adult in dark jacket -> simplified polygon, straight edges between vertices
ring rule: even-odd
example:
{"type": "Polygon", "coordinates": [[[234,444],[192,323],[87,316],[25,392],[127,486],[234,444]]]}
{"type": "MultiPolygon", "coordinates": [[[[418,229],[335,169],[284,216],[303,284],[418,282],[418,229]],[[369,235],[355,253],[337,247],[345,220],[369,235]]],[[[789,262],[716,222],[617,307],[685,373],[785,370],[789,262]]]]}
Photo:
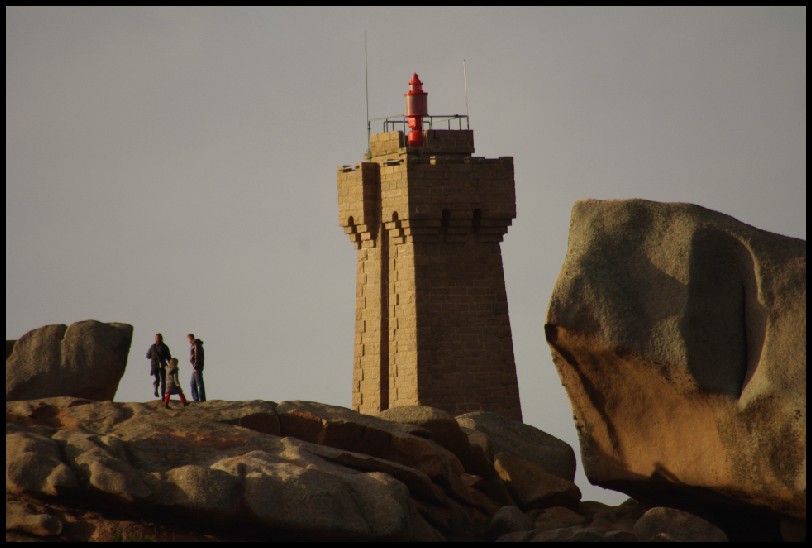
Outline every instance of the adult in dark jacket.
{"type": "Polygon", "coordinates": [[[206,399],[203,376],[204,358],[203,341],[195,338],[194,334],[189,334],[187,337],[190,344],[190,360],[193,370],[191,381],[191,393],[194,401],[204,402],[206,399]]]}
{"type": "Polygon", "coordinates": [[[151,370],[150,375],[155,377],[153,384],[155,391],[155,396],[159,398],[158,388],[160,384],[160,397],[163,398],[166,391],[166,367],[171,357],[170,351],[168,347],[163,341],[162,335],[159,333],[155,335],[155,344],[151,345],[146,355],[147,359],[151,359],[151,370]]]}

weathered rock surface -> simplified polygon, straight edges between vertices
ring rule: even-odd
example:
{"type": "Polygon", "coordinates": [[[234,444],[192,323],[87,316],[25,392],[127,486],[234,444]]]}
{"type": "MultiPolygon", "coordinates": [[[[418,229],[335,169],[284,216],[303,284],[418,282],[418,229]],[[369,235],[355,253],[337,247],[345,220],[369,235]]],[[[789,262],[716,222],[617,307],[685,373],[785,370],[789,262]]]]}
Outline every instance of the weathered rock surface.
{"type": "MultiPolygon", "coordinates": [[[[417,426],[427,429],[427,436],[456,455],[467,471],[483,477],[490,477],[493,473],[492,463],[479,446],[470,444],[468,437],[452,415],[442,410],[428,406],[402,406],[388,409],[378,414],[379,417],[388,421],[417,426]]],[[[417,435],[422,435],[417,431],[413,431],[417,435]]]]}
{"type": "Polygon", "coordinates": [[[492,517],[488,527],[487,536],[490,540],[512,533],[533,530],[533,521],[523,512],[518,507],[512,506],[505,506],[498,509],[492,517]]]}
{"type": "Polygon", "coordinates": [[[667,507],[654,507],[643,514],[633,527],[633,531],[640,541],[665,540],[687,542],[728,542],[727,536],[722,530],[703,519],[687,512],[667,507]]]}
{"type": "MultiPolygon", "coordinates": [[[[226,526],[235,526],[244,521],[293,538],[368,539],[411,539],[420,518],[410,499],[409,487],[386,472],[400,473],[423,495],[445,497],[441,489],[431,492],[432,482],[411,469],[399,472],[397,464],[360,455],[357,468],[351,458],[342,459],[342,452],[288,437],[281,437],[239,426],[239,417],[258,417],[258,410],[275,408],[262,402],[249,402],[246,413],[236,412],[235,405],[214,401],[167,412],[156,403],[93,403],[66,398],[7,403],[7,416],[13,418],[7,429],[7,491],[11,485],[15,494],[51,494],[53,479],[41,471],[48,468],[68,470],[78,481],[63,481],[89,501],[131,511],[170,510],[197,520],[203,519],[226,526]]],[[[249,424],[259,424],[261,430],[267,430],[267,422],[250,419],[249,424]]]]}
{"type": "Polygon", "coordinates": [[[638,540],[633,534],[626,531],[606,531],[589,527],[572,526],[564,528],[540,531],[536,531],[530,536],[524,540],[535,542],[634,542],[638,540]]]}
{"type": "Polygon", "coordinates": [[[483,481],[465,472],[455,455],[435,442],[411,432],[426,433],[421,428],[358,414],[345,408],[310,402],[234,402],[212,401],[165,411],[158,402],[142,403],[97,402],[70,397],[7,402],[6,473],[8,539],[24,539],[26,535],[73,540],[109,540],[121,535],[135,536],[133,518],[164,523],[146,536],[153,538],[240,538],[242,527],[256,528],[275,538],[311,540],[469,540],[482,538],[498,505],[477,487],[483,481]],[[91,525],[60,528],[60,524],[76,521],[78,513],[69,511],[61,501],[82,501],[88,512],[111,513],[110,522],[120,523],[114,534],[106,530],[98,516],[91,525]],[[167,526],[164,515],[179,517],[192,533],[167,526]]]}
{"type": "Polygon", "coordinates": [[[123,376],[132,339],[133,329],[131,325],[120,323],[104,323],[93,320],[86,320],[69,325],[53,324],[30,331],[14,342],[9,356],[7,340],[6,381],[6,400],[24,400],[60,396],[71,396],[94,400],[112,400],[123,376]]]}
{"type": "Polygon", "coordinates": [[[587,521],[586,517],[569,508],[561,506],[553,506],[530,514],[534,514],[534,528],[538,531],[550,530],[582,525],[587,521]]]}
{"type": "Polygon", "coordinates": [[[6,506],[6,530],[27,533],[34,536],[42,537],[46,537],[58,535],[62,532],[63,524],[57,517],[47,514],[40,514],[33,505],[18,501],[7,501],[6,506]]]}
{"type": "Polygon", "coordinates": [[[621,505],[613,507],[593,501],[583,501],[577,512],[569,508],[557,506],[528,512],[534,519],[533,529],[513,531],[500,536],[497,541],[568,542],[614,542],[699,540],[718,541],[726,540],[724,533],[718,528],[696,516],[673,508],[659,507],[648,513],[651,508],[629,499],[621,505]]]}
{"type": "Polygon", "coordinates": [[[472,443],[480,442],[484,444],[483,450],[492,459],[495,454],[502,452],[511,453],[530,461],[538,463],[549,473],[572,482],[575,474],[575,455],[573,449],[565,442],[539,429],[491,412],[479,411],[461,415],[455,418],[461,427],[481,433],[484,437],[468,436],[472,443]]]}
{"type": "Polygon", "coordinates": [[[520,507],[525,510],[549,508],[555,506],[563,506],[577,509],[582,495],[575,484],[547,472],[543,466],[510,453],[502,452],[494,456],[494,467],[498,475],[505,483],[514,499],[518,502],[520,507]]]}
{"type": "MultiPolygon", "coordinates": [[[[424,541],[531,540],[635,540],[633,526],[649,507],[632,502],[616,508],[589,501],[578,503],[577,487],[536,463],[509,452],[498,453],[489,479],[465,471],[456,455],[435,441],[436,434],[421,427],[363,415],[345,408],[312,402],[211,401],[165,410],[158,401],[146,403],[101,402],[69,397],[6,402],[6,540],[103,541],[139,540],[170,541],[424,541]],[[516,507],[511,491],[527,510],[516,507]],[[570,507],[551,506],[562,501],[570,507]]],[[[656,524],[662,536],[670,525],[656,524]]]]}
{"type": "Polygon", "coordinates": [[[639,200],[617,201],[583,200],[573,206],[567,255],[548,306],[546,334],[558,372],[571,400],[580,438],[584,470],[592,483],[627,492],[636,498],[688,506],[704,505],[707,510],[728,508],[728,514],[741,516],[747,508],[806,520],[806,242],[762,231],[720,213],[689,204],[668,204],[639,200]]]}

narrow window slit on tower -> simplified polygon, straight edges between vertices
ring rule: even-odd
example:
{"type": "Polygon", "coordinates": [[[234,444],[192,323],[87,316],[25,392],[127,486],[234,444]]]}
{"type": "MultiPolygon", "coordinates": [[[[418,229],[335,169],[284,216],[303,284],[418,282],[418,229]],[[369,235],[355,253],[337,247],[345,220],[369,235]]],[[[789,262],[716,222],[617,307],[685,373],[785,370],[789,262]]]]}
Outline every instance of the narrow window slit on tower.
{"type": "Polygon", "coordinates": [[[480,232],[482,212],[481,209],[478,208],[473,211],[473,221],[472,225],[474,234],[478,238],[480,232]]]}
{"type": "Polygon", "coordinates": [[[446,240],[448,235],[449,226],[451,217],[451,212],[447,209],[442,209],[441,232],[444,240],[446,240]]]}

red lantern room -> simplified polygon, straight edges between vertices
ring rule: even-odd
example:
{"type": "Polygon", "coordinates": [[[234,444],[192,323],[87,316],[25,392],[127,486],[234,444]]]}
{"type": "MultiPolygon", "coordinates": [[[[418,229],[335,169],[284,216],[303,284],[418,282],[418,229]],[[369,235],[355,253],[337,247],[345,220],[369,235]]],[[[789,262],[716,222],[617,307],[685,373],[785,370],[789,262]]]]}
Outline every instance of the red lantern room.
{"type": "Polygon", "coordinates": [[[407,140],[408,146],[418,147],[423,145],[422,122],[422,117],[428,116],[427,107],[427,93],[423,91],[422,87],[423,83],[419,80],[418,75],[414,73],[409,83],[410,88],[408,92],[404,94],[406,111],[405,116],[408,120],[408,125],[410,129],[407,140]]]}

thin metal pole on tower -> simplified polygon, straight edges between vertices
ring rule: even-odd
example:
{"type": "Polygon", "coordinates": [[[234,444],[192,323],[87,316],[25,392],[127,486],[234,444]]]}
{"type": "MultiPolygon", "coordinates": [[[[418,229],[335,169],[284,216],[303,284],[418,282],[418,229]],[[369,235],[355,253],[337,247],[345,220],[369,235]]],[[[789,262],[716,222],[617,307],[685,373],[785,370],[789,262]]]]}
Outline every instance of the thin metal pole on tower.
{"type": "Polygon", "coordinates": [[[368,94],[368,69],[367,46],[367,35],[366,30],[364,35],[365,53],[365,88],[366,110],[367,126],[368,146],[365,155],[366,160],[371,158],[370,143],[371,136],[370,129],[369,107],[368,94]]]}
{"type": "Polygon", "coordinates": [[[464,58],[463,62],[464,74],[465,100],[467,125],[470,130],[470,119],[468,105],[467,81],[466,61],[464,58]]]}

